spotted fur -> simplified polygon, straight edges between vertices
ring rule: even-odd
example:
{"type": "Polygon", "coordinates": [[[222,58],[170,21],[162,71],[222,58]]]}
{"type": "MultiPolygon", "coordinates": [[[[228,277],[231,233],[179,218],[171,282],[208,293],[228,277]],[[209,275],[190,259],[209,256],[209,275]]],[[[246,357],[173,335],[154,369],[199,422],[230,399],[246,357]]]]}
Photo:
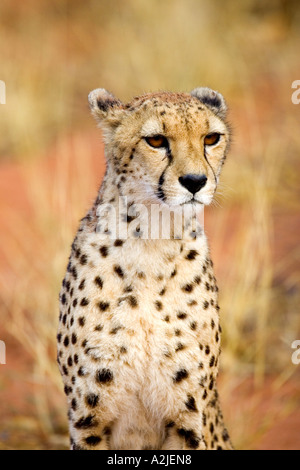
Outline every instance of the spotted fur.
{"type": "Polygon", "coordinates": [[[205,88],[198,88],[190,94],[162,92],[144,95],[125,105],[102,88],[89,94],[90,109],[102,128],[106,148],[107,168],[105,177],[93,206],[81,223],[73,245],[60,296],[60,318],[58,336],[58,361],[68,401],[71,443],[72,449],[232,449],[220,408],[216,385],[219,362],[221,330],[219,320],[218,291],[205,235],[201,228],[196,237],[192,229],[187,237],[177,239],[175,232],[170,240],[161,239],[149,240],[142,238],[141,227],[136,226],[128,239],[112,238],[109,227],[99,229],[99,206],[107,202],[120,212],[120,196],[128,197],[128,211],[121,214],[128,226],[135,221],[134,205],[141,202],[147,207],[154,203],[171,208],[182,204],[202,206],[210,203],[215,193],[221,168],[224,162],[229,141],[229,131],[225,121],[226,105],[221,94],[205,88]],[[208,180],[192,201],[190,192],[179,183],[179,176],[203,174],[208,180]],[[168,139],[168,147],[156,149],[147,144],[145,137],[159,133],[168,139]],[[204,137],[213,131],[221,135],[220,141],[212,147],[206,147],[204,137]]]}

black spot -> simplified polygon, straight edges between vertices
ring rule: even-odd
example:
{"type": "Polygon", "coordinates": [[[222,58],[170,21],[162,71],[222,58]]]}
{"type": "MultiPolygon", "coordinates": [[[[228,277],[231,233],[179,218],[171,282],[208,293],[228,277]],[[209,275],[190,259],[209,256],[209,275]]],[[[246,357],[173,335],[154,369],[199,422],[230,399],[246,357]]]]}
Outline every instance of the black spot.
{"type": "Polygon", "coordinates": [[[114,243],[115,248],[116,247],[119,247],[123,245],[124,244],[124,240],[118,239],[116,239],[114,243]]]}
{"type": "Polygon", "coordinates": [[[186,407],[191,411],[197,412],[198,410],[196,404],[196,402],[193,396],[189,395],[188,394],[187,401],[185,403],[186,407]]]}
{"type": "Polygon", "coordinates": [[[208,301],[204,301],[203,306],[204,310],[206,310],[209,306],[209,302],[208,301]]]}
{"type": "Polygon", "coordinates": [[[227,442],[229,439],[229,435],[227,430],[225,429],[224,429],[222,434],[222,438],[224,442],[227,442]]]}
{"type": "Polygon", "coordinates": [[[195,250],[190,250],[188,254],[186,255],[186,259],[191,260],[195,260],[196,257],[199,253],[195,250]]]}
{"type": "Polygon", "coordinates": [[[177,383],[178,383],[187,378],[189,374],[188,373],[186,369],[180,369],[175,375],[173,378],[173,381],[177,383]]]}
{"type": "Polygon", "coordinates": [[[122,327],[120,326],[116,326],[118,327],[114,327],[114,328],[110,330],[110,334],[114,334],[113,335],[117,333],[121,328],[122,330],[122,327]]]}
{"type": "Polygon", "coordinates": [[[111,382],[113,379],[113,372],[108,369],[103,368],[96,372],[96,381],[100,383],[106,384],[111,382]]]}
{"type": "Polygon", "coordinates": [[[171,274],[170,276],[171,278],[175,276],[177,274],[177,270],[175,269],[174,269],[171,274]]]}
{"type": "Polygon", "coordinates": [[[103,327],[103,325],[99,324],[100,325],[96,325],[94,329],[94,330],[98,332],[102,331],[103,327]]]}
{"type": "Polygon", "coordinates": [[[84,377],[86,374],[85,369],[81,366],[78,371],[78,376],[80,377],[84,377]]]}
{"type": "Polygon", "coordinates": [[[138,303],[136,297],[132,296],[128,296],[127,299],[129,303],[129,305],[133,308],[137,307],[138,305],[138,303]]]}
{"type": "Polygon", "coordinates": [[[170,317],[168,315],[164,317],[164,321],[169,322],[170,321],[170,317]]]}
{"type": "Polygon", "coordinates": [[[64,391],[67,396],[71,393],[72,393],[72,387],[66,385],[64,388],[64,391]]]}
{"type": "Polygon", "coordinates": [[[182,428],[177,430],[178,435],[184,438],[188,447],[192,449],[197,449],[199,446],[200,440],[197,436],[193,430],[187,430],[182,428]]]}
{"type": "Polygon", "coordinates": [[[211,434],[215,433],[214,432],[214,427],[213,423],[210,423],[210,425],[209,429],[211,434]]]}
{"type": "Polygon", "coordinates": [[[71,273],[74,279],[76,280],[77,278],[77,271],[75,266],[71,269],[71,273]]]}
{"type": "Polygon", "coordinates": [[[77,298],[75,298],[73,302],[73,307],[75,308],[76,307],[78,302],[77,298]]]}
{"type": "Polygon", "coordinates": [[[122,217],[124,222],[131,223],[134,219],[135,221],[136,216],[131,216],[127,214],[123,214],[122,217]]]}
{"type": "Polygon", "coordinates": [[[97,276],[94,280],[94,281],[98,288],[99,287],[101,290],[103,287],[103,282],[100,276],[97,276]]]}
{"type": "Polygon", "coordinates": [[[120,278],[124,278],[124,273],[122,269],[119,265],[115,265],[114,267],[114,271],[120,278]]]}
{"type": "Polygon", "coordinates": [[[104,302],[102,301],[98,303],[98,306],[101,311],[106,311],[109,307],[110,303],[109,305],[109,302],[104,302]]]}
{"type": "Polygon", "coordinates": [[[65,336],[64,341],[64,346],[67,347],[68,347],[69,343],[69,337],[67,336],[65,336]]]}
{"type": "Polygon", "coordinates": [[[78,320],[79,326],[83,327],[85,324],[85,317],[79,317],[78,320]]]}
{"type": "Polygon", "coordinates": [[[190,323],[190,329],[194,331],[195,330],[197,326],[197,322],[194,321],[190,323]]]}
{"type": "Polygon", "coordinates": [[[83,297],[80,303],[80,306],[87,306],[89,304],[89,300],[88,299],[84,297],[84,299],[83,297]]]}
{"type": "Polygon", "coordinates": [[[69,355],[68,359],[67,363],[68,361],[68,366],[71,367],[72,367],[73,363],[72,357],[70,356],[69,355]]]}
{"type": "Polygon", "coordinates": [[[78,288],[80,289],[78,290],[83,290],[85,286],[85,279],[83,279],[80,283],[78,288]]]}
{"type": "Polygon", "coordinates": [[[213,319],[211,321],[211,328],[214,329],[215,327],[215,323],[213,319]]]}
{"type": "Polygon", "coordinates": [[[88,259],[87,255],[83,254],[80,259],[80,264],[83,265],[87,264],[88,259]]]}
{"type": "Polygon", "coordinates": [[[165,294],[166,290],[166,288],[163,288],[159,293],[160,296],[163,296],[165,294]]]}
{"type": "Polygon", "coordinates": [[[184,312],[178,312],[177,314],[177,318],[180,319],[185,319],[187,316],[188,315],[184,312]]]}
{"type": "Polygon", "coordinates": [[[155,306],[158,311],[161,311],[163,307],[163,305],[161,301],[157,300],[155,302],[155,306]]]}
{"type": "Polygon", "coordinates": [[[201,283],[201,277],[200,276],[196,276],[194,279],[194,283],[198,285],[201,283]]]}
{"type": "Polygon", "coordinates": [[[98,405],[99,401],[99,395],[91,393],[87,395],[86,394],[85,401],[88,407],[93,408],[94,408],[98,405]]]}
{"type": "Polygon", "coordinates": [[[185,347],[181,342],[179,342],[176,347],[175,350],[177,352],[182,350],[186,348],[185,347]]]}
{"type": "Polygon", "coordinates": [[[193,285],[191,284],[187,284],[183,286],[182,289],[185,292],[189,293],[193,291],[193,285]]]}
{"type": "Polygon", "coordinates": [[[76,411],[77,407],[77,402],[75,398],[73,398],[71,402],[71,408],[74,410],[72,411],[76,411]]]}
{"type": "Polygon", "coordinates": [[[59,344],[61,341],[62,335],[60,332],[58,335],[57,333],[57,340],[59,344]]]}
{"type": "Polygon", "coordinates": [[[133,291],[133,287],[130,285],[128,286],[126,286],[123,291],[125,293],[129,293],[133,291]]]}
{"type": "Polygon", "coordinates": [[[205,348],[205,354],[208,355],[210,354],[210,347],[207,345],[205,348]]]}
{"type": "Polygon", "coordinates": [[[78,364],[78,356],[76,353],[74,356],[74,363],[77,364],[78,364]]]}
{"type": "Polygon", "coordinates": [[[214,366],[215,362],[215,356],[212,356],[210,360],[209,366],[212,367],[214,366]]]}
{"type": "Polygon", "coordinates": [[[71,338],[72,344],[76,344],[77,340],[77,335],[74,333],[72,333],[72,337],[71,338]]]}
{"type": "Polygon", "coordinates": [[[127,348],[123,346],[121,346],[120,349],[120,353],[123,354],[127,352],[127,348]]]}
{"type": "Polygon", "coordinates": [[[80,429],[87,429],[95,426],[98,424],[97,421],[94,420],[95,416],[93,415],[88,415],[87,417],[83,417],[78,420],[75,424],[75,428],[80,429]]]}
{"type": "Polygon", "coordinates": [[[108,247],[104,245],[105,246],[101,246],[99,250],[101,255],[104,257],[107,257],[108,255],[108,247]]]}
{"type": "Polygon", "coordinates": [[[101,437],[99,436],[92,435],[85,438],[85,440],[86,444],[90,446],[95,446],[101,442],[101,437]]]}
{"type": "Polygon", "coordinates": [[[66,303],[66,296],[64,293],[61,297],[61,302],[64,306],[66,303]]]}

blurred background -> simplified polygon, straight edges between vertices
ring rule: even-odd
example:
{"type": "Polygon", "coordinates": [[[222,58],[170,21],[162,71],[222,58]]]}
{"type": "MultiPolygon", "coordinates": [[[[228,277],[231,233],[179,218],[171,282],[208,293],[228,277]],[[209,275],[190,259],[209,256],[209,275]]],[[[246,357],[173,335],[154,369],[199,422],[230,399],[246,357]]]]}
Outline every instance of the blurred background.
{"type": "Polygon", "coordinates": [[[95,87],[105,87],[125,102],[144,92],[160,90],[189,91],[198,86],[209,86],[223,93],[229,105],[229,117],[233,130],[233,143],[223,174],[216,203],[205,210],[205,224],[220,290],[221,322],[223,329],[223,347],[219,386],[225,418],[235,447],[239,449],[300,449],[300,366],[292,363],[292,342],[300,338],[300,263],[299,233],[300,229],[300,106],[292,103],[292,82],[300,78],[300,4],[298,0],[150,0],[0,0],[0,79],[6,83],[6,104],[0,104],[0,216],[0,339],[6,343],[6,365],[0,365],[0,449],[68,449],[68,439],[65,397],[56,362],[56,332],[58,321],[58,294],[79,219],[86,213],[97,193],[105,168],[101,135],[89,113],[86,96],[95,87]]]}

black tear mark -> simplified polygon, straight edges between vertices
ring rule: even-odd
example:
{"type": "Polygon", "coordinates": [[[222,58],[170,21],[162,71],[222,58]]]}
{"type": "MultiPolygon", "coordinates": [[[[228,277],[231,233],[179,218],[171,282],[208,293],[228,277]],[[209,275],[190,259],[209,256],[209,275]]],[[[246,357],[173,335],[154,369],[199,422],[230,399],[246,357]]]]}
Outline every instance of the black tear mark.
{"type": "Polygon", "coordinates": [[[169,147],[167,149],[167,153],[168,163],[166,167],[162,173],[159,179],[158,184],[157,196],[164,201],[165,201],[166,197],[165,195],[162,187],[164,183],[165,179],[165,173],[168,168],[171,164],[173,160],[173,157],[169,147]]]}
{"type": "Polygon", "coordinates": [[[217,185],[217,178],[215,173],[209,161],[208,160],[206,153],[206,149],[204,145],[204,157],[206,161],[211,169],[214,176],[215,182],[217,185]]]}

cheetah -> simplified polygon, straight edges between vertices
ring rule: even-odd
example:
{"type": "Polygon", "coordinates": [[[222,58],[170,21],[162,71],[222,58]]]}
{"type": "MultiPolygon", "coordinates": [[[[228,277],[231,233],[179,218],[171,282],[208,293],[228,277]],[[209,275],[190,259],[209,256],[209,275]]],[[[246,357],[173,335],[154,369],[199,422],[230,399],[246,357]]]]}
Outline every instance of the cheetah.
{"type": "Polygon", "coordinates": [[[101,128],[105,145],[106,173],[93,206],[82,220],[72,246],[69,262],[60,295],[60,311],[58,335],[58,362],[67,398],[71,450],[212,450],[232,449],[230,438],[223,421],[216,384],[219,362],[221,330],[219,319],[218,291],[208,245],[199,214],[213,199],[229,146],[230,132],[226,121],[227,105],[221,93],[200,86],[189,93],[158,92],[142,95],[125,104],[104,89],[97,89],[88,94],[91,112],[101,128]],[[169,237],[147,237],[138,216],[142,206],[148,210],[155,204],[162,210],[169,211],[171,223],[175,221],[177,208],[186,208],[188,214],[182,221],[183,230],[180,237],[172,227],[169,237]],[[112,228],[112,223],[104,223],[103,207],[119,216],[116,227],[129,228],[125,237],[112,228]]]}

